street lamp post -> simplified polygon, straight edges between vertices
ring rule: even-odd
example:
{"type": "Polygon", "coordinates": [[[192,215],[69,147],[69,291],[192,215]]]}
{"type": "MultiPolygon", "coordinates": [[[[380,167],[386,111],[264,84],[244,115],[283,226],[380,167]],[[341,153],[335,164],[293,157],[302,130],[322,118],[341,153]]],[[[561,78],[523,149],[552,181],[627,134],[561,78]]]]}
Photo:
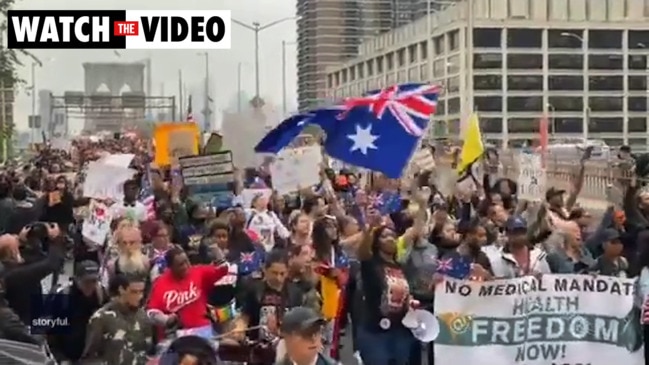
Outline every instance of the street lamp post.
{"type": "Polygon", "coordinates": [[[283,115],[286,116],[287,112],[287,78],[286,69],[287,65],[286,62],[286,45],[295,45],[295,42],[290,42],[282,41],[282,105],[283,115]]]}
{"type": "Polygon", "coordinates": [[[255,72],[255,98],[258,99],[260,98],[260,83],[259,60],[259,33],[262,31],[289,20],[298,19],[295,17],[285,17],[287,18],[282,18],[263,25],[257,22],[254,22],[250,25],[235,19],[232,19],[232,22],[254,32],[254,36],[255,72]]]}

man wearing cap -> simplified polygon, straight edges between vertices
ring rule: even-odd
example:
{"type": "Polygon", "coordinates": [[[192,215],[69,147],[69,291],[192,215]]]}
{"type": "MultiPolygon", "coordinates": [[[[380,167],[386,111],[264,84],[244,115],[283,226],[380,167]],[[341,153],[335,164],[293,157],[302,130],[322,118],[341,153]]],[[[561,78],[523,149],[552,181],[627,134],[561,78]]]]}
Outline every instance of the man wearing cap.
{"type": "Polygon", "coordinates": [[[507,241],[505,246],[499,255],[489,255],[493,273],[495,278],[514,278],[529,275],[549,274],[550,270],[546,258],[545,252],[538,248],[533,248],[530,243],[527,237],[528,226],[526,220],[519,216],[511,216],[507,221],[505,226],[506,228],[507,241]]]}
{"type": "Polygon", "coordinates": [[[277,360],[275,365],[343,365],[327,357],[319,352],[323,349],[322,335],[323,329],[327,322],[315,310],[305,307],[295,307],[287,312],[283,317],[280,326],[280,331],[282,339],[277,349],[277,360]]]}
{"type": "Polygon", "coordinates": [[[74,363],[80,359],[85,345],[87,325],[92,314],[106,304],[109,298],[108,294],[99,281],[99,265],[95,262],[90,260],[86,260],[78,263],[75,268],[73,280],[57,290],[56,295],[60,295],[65,296],[66,306],[73,308],[72,315],[69,319],[69,328],[66,328],[65,334],[57,333],[50,335],[50,348],[58,361],[69,361],[74,363]]]}

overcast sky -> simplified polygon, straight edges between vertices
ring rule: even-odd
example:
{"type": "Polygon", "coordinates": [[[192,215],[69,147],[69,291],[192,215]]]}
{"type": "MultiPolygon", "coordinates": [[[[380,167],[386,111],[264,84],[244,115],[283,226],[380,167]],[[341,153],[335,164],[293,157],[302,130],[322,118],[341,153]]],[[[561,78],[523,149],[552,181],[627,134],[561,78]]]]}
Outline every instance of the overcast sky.
{"type": "MultiPolygon", "coordinates": [[[[264,0],[154,0],[91,0],[18,0],[16,9],[33,10],[60,9],[92,9],[171,10],[175,9],[192,10],[214,9],[219,10],[231,10],[233,18],[246,23],[258,22],[264,24],[286,17],[295,16],[295,0],[274,1],[264,0]]],[[[210,51],[211,96],[214,101],[212,109],[217,117],[237,94],[237,64],[243,62],[242,89],[254,96],[254,32],[233,24],[231,49],[210,51]]],[[[198,114],[203,106],[204,57],[198,56],[197,51],[169,50],[151,51],[123,50],[121,60],[132,62],[151,57],[152,61],[152,87],[154,95],[159,95],[164,88],[165,96],[178,95],[178,69],[182,70],[184,81],[193,96],[194,113],[198,114]]],[[[112,50],[34,50],[33,53],[43,61],[43,67],[36,70],[36,89],[50,89],[56,95],[62,95],[65,90],[83,91],[83,62],[120,62],[112,50]]],[[[282,50],[281,41],[294,42],[296,38],[296,21],[286,21],[260,33],[260,75],[262,97],[281,108],[282,98],[281,56],[282,50]]],[[[296,50],[293,44],[287,47],[287,82],[289,111],[296,109],[296,50]]],[[[27,129],[27,116],[31,113],[31,98],[23,90],[19,95],[15,107],[17,129],[27,129]]],[[[20,71],[20,76],[31,83],[30,61],[26,59],[25,65],[20,71]]]]}

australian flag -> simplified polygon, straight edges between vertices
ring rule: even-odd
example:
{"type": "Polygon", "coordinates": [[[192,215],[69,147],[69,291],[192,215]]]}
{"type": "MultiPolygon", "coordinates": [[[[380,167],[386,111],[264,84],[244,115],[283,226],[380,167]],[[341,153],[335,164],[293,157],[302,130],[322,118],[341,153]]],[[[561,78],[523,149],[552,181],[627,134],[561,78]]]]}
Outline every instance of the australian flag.
{"type": "Polygon", "coordinates": [[[439,87],[425,84],[404,84],[369,93],[365,96],[347,99],[340,105],[324,109],[320,109],[286,120],[268,134],[256,147],[256,152],[276,153],[284,147],[309,124],[319,125],[325,132],[324,148],[329,156],[346,163],[384,173],[387,177],[394,178],[400,177],[420,139],[424,136],[430,117],[436,110],[439,87]]]}
{"type": "Polygon", "coordinates": [[[248,252],[240,252],[238,257],[234,257],[232,261],[236,263],[238,267],[238,274],[244,276],[261,271],[265,256],[263,249],[258,249],[248,252]]]}
{"type": "Polygon", "coordinates": [[[382,216],[388,215],[401,210],[401,194],[397,191],[385,191],[383,192],[370,194],[368,198],[371,207],[379,211],[382,216]]]}
{"type": "Polygon", "coordinates": [[[437,273],[442,275],[447,276],[458,279],[466,279],[470,275],[471,269],[471,261],[467,258],[463,256],[456,252],[452,254],[448,255],[442,257],[437,260],[437,273]]]}

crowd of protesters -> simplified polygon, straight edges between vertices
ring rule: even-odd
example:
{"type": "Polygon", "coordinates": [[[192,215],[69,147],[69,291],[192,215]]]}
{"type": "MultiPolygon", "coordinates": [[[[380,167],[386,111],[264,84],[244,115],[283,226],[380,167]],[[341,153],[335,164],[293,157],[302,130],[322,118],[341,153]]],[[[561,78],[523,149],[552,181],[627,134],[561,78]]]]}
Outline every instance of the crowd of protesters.
{"type": "MultiPolygon", "coordinates": [[[[445,197],[435,184],[435,171],[418,170],[408,186],[375,174],[368,179],[350,170],[334,171],[323,166],[320,184],[289,195],[257,196],[245,207],[235,198],[230,206],[211,207],[195,199],[181,186],[172,183],[170,167],[150,166],[150,148],[145,139],[119,137],[97,141],[77,139],[66,152],[42,145],[36,157],[23,166],[6,165],[0,179],[0,293],[0,338],[41,347],[58,363],[81,364],[139,365],[157,361],[162,364],[211,364],[223,361],[264,365],[273,363],[305,365],[355,361],[370,365],[414,365],[434,363],[434,343],[423,346],[401,322],[412,306],[433,311],[434,289],[446,274],[467,280],[490,280],[549,274],[590,274],[638,278],[638,301],[643,304],[649,292],[649,193],[633,177],[624,182],[624,201],[612,201],[605,212],[590,212],[577,204],[587,156],[583,158],[570,192],[549,187],[544,198],[534,202],[516,198],[516,182],[488,175],[475,191],[459,190],[445,197]],[[86,240],[80,232],[90,199],[81,191],[86,163],[117,152],[136,154],[130,166],[139,172],[124,184],[124,201],[105,201],[112,219],[108,241],[99,245],[86,240]],[[49,299],[40,282],[50,276],[53,290],[73,308],[63,329],[34,333],[34,313],[49,299]],[[439,262],[447,258],[470,261],[469,273],[440,273],[439,262]],[[205,329],[218,336],[218,349],[197,332],[179,337],[177,331],[205,329]],[[356,359],[340,359],[343,335],[350,339],[356,359]],[[154,200],[152,215],[142,197],[142,182],[148,180],[154,200]],[[72,283],[60,282],[59,275],[70,260],[74,268],[72,283]],[[399,197],[394,208],[386,208],[388,195],[399,197]]],[[[258,169],[239,172],[235,195],[253,181],[272,189],[271,179],[258,169]]],[[[28,364],[10,349],[0,348],[0,358],[28,364]]]]}

